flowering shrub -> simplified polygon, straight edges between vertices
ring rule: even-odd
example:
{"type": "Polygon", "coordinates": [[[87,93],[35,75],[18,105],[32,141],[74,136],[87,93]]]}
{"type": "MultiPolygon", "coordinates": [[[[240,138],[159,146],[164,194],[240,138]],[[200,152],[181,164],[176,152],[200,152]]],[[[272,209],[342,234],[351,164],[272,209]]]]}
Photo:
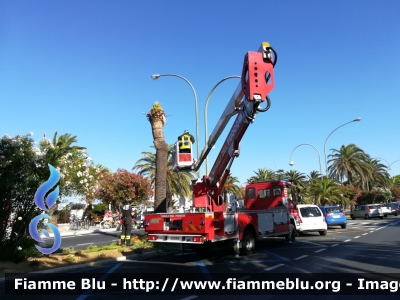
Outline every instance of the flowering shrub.
{"type": "Polygon", "coordinates": [[[101,173],[98,183],[99,186],[95,194],[96,198],[101,200],[105,203],[111,203],[115,205],[122,202],[123,200],[128,199],[131,201],[136,202],[143,200],[147,200],[151,194],[151,182],[146,178],[140,175],[122,169],[118,169],[116,173],[106,172],[101,173]]]}

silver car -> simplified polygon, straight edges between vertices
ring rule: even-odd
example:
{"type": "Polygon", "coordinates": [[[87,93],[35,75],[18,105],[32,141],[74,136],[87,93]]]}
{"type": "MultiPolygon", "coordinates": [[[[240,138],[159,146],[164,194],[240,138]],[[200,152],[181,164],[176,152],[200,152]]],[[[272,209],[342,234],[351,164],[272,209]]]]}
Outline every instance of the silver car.
{"type": "Polygon", "coordinates": [[[365,205],[361,205],[355,208],[355,210],[351,211],[350,217],[354,220],[357,218],[362,218],[367,219],[371,218],[378,217],[383,220],[384,214],[381,209],[378,205],[374,204],[367,204],[365,205]]]}

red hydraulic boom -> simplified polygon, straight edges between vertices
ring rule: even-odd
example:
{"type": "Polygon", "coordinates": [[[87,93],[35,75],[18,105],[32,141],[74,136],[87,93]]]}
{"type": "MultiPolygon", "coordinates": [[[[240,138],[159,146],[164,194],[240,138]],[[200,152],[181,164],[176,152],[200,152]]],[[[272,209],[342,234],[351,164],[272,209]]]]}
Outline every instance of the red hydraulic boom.
{"type": "Polygon", "coordinates": [[[270,100],[268,95],[274,87],[274,68],[277,58],[276,52],[270,47],[269,43],[264,42],[257,52],[247,52],[244,59],[241,81],[236,89],[203,150],[198,160],[190,166],[183,164],[180,170],[187,169],[197,171],[218,139],[232,116],[237,115],[236,119],[208,176],[203,176],[202,180],[199,180],[193,184],[193,206],[196,208],[204,208],[208,211],[223,211],[225,207],[221,194],[225,182],[230,173],[230,168],[233,162],[234,158],[239,156],[239,144],[249,125],[254,122],[257,113],[267,111],[270,106],[270,100]],[[267,107],[261,108],[260,104],[267,100],[267,107]]]}

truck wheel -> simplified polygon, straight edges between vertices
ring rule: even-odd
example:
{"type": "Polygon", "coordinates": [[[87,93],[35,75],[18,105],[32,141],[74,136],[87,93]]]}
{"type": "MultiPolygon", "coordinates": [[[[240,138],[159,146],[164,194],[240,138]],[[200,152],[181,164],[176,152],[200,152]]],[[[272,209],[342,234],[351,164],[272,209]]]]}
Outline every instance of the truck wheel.
{"type": "Polygon", "coordinates": [[[285,236],[286,241],[289,242],[295,242],[296,236],[296,230],[293,224],[290,224],[290,233],[285,236]]]}
{"type": "Polygon", "coordinates": [[[367,213],[365,216],[365,219],[370,219],[370,217],[367,213]]]}
{"type": "Polygon", "coordinates": [[[351,215],[351,219],[354,220],[357,218],[353,215],[351,215]]]}
{"type": "Polygon", "coordinates": [[[253,235],[251,231],[250,230],[246,230],[244,233],[244,237],[242,243],[242,247],[241,249],[243,254],[245,255],[249,255],[253,253],[255,246],[255,240],[253,235]]]}

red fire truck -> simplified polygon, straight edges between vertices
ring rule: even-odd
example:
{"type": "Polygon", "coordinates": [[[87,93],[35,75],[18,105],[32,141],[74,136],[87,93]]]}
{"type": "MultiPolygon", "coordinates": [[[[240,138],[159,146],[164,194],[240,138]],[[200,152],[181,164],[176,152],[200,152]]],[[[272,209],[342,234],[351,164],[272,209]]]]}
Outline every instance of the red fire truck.
{"type": "Polygon", "coordinates": [[[247,52],[244,59],[241,81],[232,96],[226,108],[209,138],[198,160],[193,159],[193,151],[186,153],[179,153],[179,141],[175,144],[173,158],[174,165],[173,169],[178,172],[184,170],[197,171],[214,145],[232,116],[237,116],[208,176],[193,181],[191,188],[193,192],[193,212],[187,213],[153,213],[144,215],[144,225],[150,242],[187,244],[191,245],[193,250],[200,252],[207,252],[215,245],[231,245],[238,256],[239,252],[247,255],[253,252],[256,240],[265,237],[282,237],[291,242],[295,241],[296,231],[298,224],[295,206],[297,193],[290,183],[285,180],[262,182],[247,185],[244,206],[231,212],[222,194],[224,185],[234,159],[239,156],[239,144],[249,125],[255,121],[256,114],[267,111],[270,107],[271,103],[268,95],[274,86],[274,67],[277,61],[277,55],[274,49],[268,43],[264,42],[257,52],[247,52]],[[260,107],[263,102],[267,103],[265,107],[260,107]]]}

